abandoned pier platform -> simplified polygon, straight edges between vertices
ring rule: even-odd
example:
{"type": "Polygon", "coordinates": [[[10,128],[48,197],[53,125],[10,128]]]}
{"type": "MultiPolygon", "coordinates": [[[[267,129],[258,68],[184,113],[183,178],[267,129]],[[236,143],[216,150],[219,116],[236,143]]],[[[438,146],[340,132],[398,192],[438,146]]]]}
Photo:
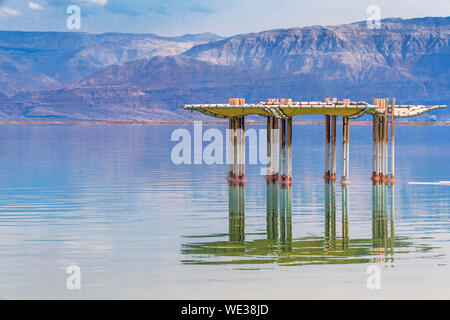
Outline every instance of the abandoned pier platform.
{"type": "Polygon", "coordinates": [[[325,116],[325,163],[324,178],[327,182],[336,181],[336,117],[342,117],[342,172],[340,182],[344,187],[349,184],[349,164],[350,126],[351,120],[358,118],[366,114],[371,114],[373,118],[373,138],[372,171],[370,177],[374,183],[394,184],[395,178],[395,149],[394,145],[395,127],[395,119],[417,116],[433,110],[448,107],[444,105],[397,105],[395,98],[374,98],[372,104],[362,101],[355,102],[348,99],[327,98],[323,101],[294,102],[290,99],[269,99],[265,102],[246,104],[245,99],[239,98],[230,98],[228,104],[197,104],[183,105],[182,109],[200,112],[213,117],[229,119],[229,129],[231,133],[228,142],[230,150],[229,169],[227,178],[230,184],[245,184],[245,117],[251,115],[259,115],[267,118],[267,160],[268,164],[266,178],[268,182],[278,182],[283,186],[292,184],[292,117],[297,116],[319,114],[325,116]]]}

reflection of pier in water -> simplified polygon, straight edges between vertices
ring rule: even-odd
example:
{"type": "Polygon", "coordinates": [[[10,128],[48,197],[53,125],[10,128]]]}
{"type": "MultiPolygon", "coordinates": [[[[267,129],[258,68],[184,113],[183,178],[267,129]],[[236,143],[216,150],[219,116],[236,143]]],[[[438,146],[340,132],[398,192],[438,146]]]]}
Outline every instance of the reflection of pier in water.
{"type": "Polygon", "coordinates": [[[312,236],[297,238],[292,237],[292,191],[291,186],[280,187],[277,183],[267,182],[266,209],[266,237],[254,240],[246,240],[245,225],[245,186],[239,185],[229,185],[229,231],[228,236],[216,241],[185,243],[182,248],[182,253],[192,257],[188,260],[184,260],[183,263],[194,264],[253,264],[276,263],[282,265],[339,264],[385,262],[394,262],[394,247],[403,248],[412,246],[412,242],[405,238],[394,238],[394,226],[393,187],[382,183],[374,183],[372,191],[372,238],[353,238],[349,236],[350,226],[348,192],[348,186],[341,187],[342,197],[341,202],[340,219],[342,227],[340,233],[336,228],[338,210],[336,204],[336,182],[325,183],[325,203],[324,232],[323,236],[312,236]]]}

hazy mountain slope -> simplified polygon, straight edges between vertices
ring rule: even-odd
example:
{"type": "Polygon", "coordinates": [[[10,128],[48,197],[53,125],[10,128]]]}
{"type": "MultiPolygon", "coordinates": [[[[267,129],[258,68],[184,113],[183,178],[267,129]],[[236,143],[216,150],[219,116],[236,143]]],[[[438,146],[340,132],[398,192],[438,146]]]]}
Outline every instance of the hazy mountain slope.
{"type": "Polygon", "coordinates": [[[170,38],[146,34],[131,34],[109,33],[100,35],[72,32],[24,32],[0,31],[0,90],[8,94],[13,94],[21,91],[53,88],[70,82],[79,80],[109,65],[128,61],[144,56],[159,56],[178,55],[196,44],[221,38],[212,34],[187,35],[179,37],[170,38]]]}
{"type": "Polygon", "coordinates": [[[6,93],[11,94],[23,90],[37,90],[53,88],[59,85],[58,81],[38,71],[36,71],[28,67],[11,60],[4,60],[0,62],[0,89],[6,93]]]}
{"type": "Polygon", "coordinates": [[[63,89],[20,93],[11,98],[9,103],[20,109],[20,118],[26,118],[30,119],[43,118],[89,120],[183,120],[190,119],[192,115],[186,112],[179,112],[179,105],[186,102],[201,102],[205,98],[213,100],[218,98],[222,100],[236,92],[240,86],[249,87],[252,82],[252,74],[244,69],[225,66],[220,66],[186,57],[177,56],[169,57],[140,58],[123,64],[110,66],[79,83],[63,89]],[[223,84],[227,83],[229,87],[223,84]]]}
{"type": "Polygon", "coordinates": [[[388,20],[382,22],[382,28],[378,30],[367,29],[366,22],[328,27],[318,26],[269,31],[253,34],[240,35],[221,41],[195,46],[183,54],[202,60],[222,65],[238,66],[243,65],[258,70],[268,70],[284,75],[315,74],[326,80],[338,79],[343,80],[358,81],[377,78],[397,80],[408,78],[427,78],[436,77],[449,70],[450,64],[450,18],[431,18],[404,20],[388,20]]]}
{"type": "Polygon", "coordinates": [[[131,61],[123,64],[113,65],[109,66],[93,75],[78,83],[74,86],[133,86],[144,89],[151,90],[171,89],[180,88],[196,88],[223,87],[228,85],[249,84],[252,82],[251,72],[242,67],[231,67],[218,65],[182,56],[175,56],[171,57],[147,57],[131,61]]]}
{"type": "MultiPolygon", "coordinates": [[[[426,18],[408,20],[392,19],[383,22],[381,30],[370,30],[362,23],[328,27],[313,27],[266,31],[255,34],[241,35],[205,44],[196,45],[180,56],[147,57],[108,66],[85,78],[81,81],[72,83],[64,89],[18,94],[2,105],[3,109],[18,110],[17,117],[28,118],[102,119],[119,120],[176,120],[200,116],[179,109],[180,104],[205,102],[224,103],[231,97],[243,97],[253,102],[273,97],[286,97],[295,99],[316,100],[329,96],[357,100],[370,100],[374,97],[396,97],[399,103],[450,103],[450,53],[449,42],[450,18],[426,18]]],[[[450,110],[433,112],[439,120],[450,120],[450,110]]],[[[431,117],[427,114],[422,120],[431,117]]]]}

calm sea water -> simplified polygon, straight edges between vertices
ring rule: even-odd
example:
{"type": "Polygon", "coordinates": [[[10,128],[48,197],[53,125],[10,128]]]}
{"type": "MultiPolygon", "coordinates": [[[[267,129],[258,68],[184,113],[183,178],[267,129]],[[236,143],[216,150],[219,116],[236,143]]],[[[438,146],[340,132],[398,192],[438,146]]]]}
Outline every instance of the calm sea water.
{"type": "MultiPolygon", "coordinates": [[[[278,299],[325,298],[450,298],[450,185],[414,185],[407,182],[433,182],[450,179],[450,126],[396,126],[396,183],[394,188],[373,187],[369,178],[371,171],[371,127],[353,125],[350,131],[350,186],[343,190],[340,185],[326,185],[322,179],[324,168],[324,126],[295,125],[293,135],[293,186],[282,190],[276,185],[267,185],[260,173],[260,166],[247,165],[247,184],[243,187],[229,187],[225,180],[227,165],[174,165],[171,160],[171,150],[176,143],[170,141],[172,131],[181,127],[192,131],[192,126],[84,125],[1,125],[0,131],[0,298],[224,298],[269,298],[278,299]],[[68,290],[66,268],[77,264],[81,270],[81,290],[68,290]],[[368,269],[374,265],[380,269],[381,290],[367,289],[368,269]]],[[[340,156],[340,144],[338,139],[338,160],[340,156]]],[[[226,126],[216,125],[221,131],[226,126]]],[[[264,128],[256,125],[247,128],[264,128]]]]}

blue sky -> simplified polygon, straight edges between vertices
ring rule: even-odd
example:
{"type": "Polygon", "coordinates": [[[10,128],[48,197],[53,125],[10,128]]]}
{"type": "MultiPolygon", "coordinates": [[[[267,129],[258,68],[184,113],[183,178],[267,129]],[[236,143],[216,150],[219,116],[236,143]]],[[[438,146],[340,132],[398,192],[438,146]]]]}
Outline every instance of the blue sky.
{"type": "Polygon", "coordinates": [[[211,32],[226,36],[235,34],[253,32],[271,29],[313,25],[332,25],[364,20],[370,15],[366,13],[368,5],[379,5],[382,18],[393,17],[407,18],[429,16],[450,16],[450,0],[435,0],[431,1],[415,0],[277,0],[159,0],[0,0],[0,30],[53,31],[66,31],[67,7],[71,5],[78,5],[81,10],[81,31],[94,33],[115,32],[152,33],[163,35],[179,35],[189,33],[211,32]]]}

